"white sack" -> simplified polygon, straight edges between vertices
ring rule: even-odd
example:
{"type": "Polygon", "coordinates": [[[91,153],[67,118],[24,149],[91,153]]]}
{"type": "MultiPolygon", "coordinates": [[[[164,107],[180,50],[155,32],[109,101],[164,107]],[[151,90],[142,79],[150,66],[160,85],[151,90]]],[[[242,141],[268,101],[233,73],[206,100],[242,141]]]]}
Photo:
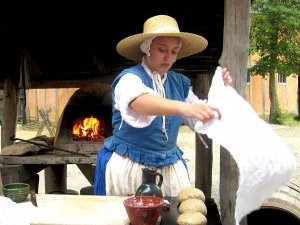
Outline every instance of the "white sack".
{"type": "Polygon", "coordinates": [[[213,78],[212,84],[208,96],[208,104],[216,106],[220,109],[222,119],[214,119],[204,124],[197,122],[195,127],[195,131],[200,133],[207,134],[209,138],[217,142],[228,150],[236,162],[239,169],[239,185],[237,193],[235,216],[236,224],[238,225],[242,218],[251,212],[257,209],[281,186],[285,184],[289,181],[290,176],[296,167],[295,157],[290,151],[289,147],[285,144],[266,122],[259,118],[257,114],[247,102],[230,86],[224,86],[221,69],[222,68],[218,67],[213,78]]]}

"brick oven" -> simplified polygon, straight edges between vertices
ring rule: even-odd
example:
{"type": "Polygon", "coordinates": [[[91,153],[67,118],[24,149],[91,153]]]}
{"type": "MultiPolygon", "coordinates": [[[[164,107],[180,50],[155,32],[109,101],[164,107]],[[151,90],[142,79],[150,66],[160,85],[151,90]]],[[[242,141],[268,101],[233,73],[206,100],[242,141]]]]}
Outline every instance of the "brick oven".
{"type": "Polygon", "coordinates": [[[96,154],[103,143],[104,139],[112,133],[111,122],[111,87],[107,84],[100,83],[91,85],[88,87],[82,87],[76,91],[73,94],[66,105],[62,113],[58,122],[54,143],[55,147],[66,149],[77,152],[88,154],[96,154]]]}
{"type": "Polygon", "coordinates": [[[61,164],[51,162],[49,166],[45,170],[45,182],[52,185],[45,186],[45,193],[62,193],[73,194],[78,192],[68,189],[67,188],[67,164],[76,164],[81,171],[90,183],[93,185],[94,171],[94,165],[97,154],[99,150],[102,146],[105,139],[112,134],[112,128],[111,124],[112,112],[111,106],[112,102],[111,95],[111,88],[110,84],[105,84],[100,82],[81,87],[76,91],[75,91],[67,103],[59,119],[54,140],[54,147],[74,152],[81,153],[90,157],[79,157],[81,154],[74,155],[64,151],[58,151],[56,154],[56,158],[64,158],[64,162],[61,164]]]}

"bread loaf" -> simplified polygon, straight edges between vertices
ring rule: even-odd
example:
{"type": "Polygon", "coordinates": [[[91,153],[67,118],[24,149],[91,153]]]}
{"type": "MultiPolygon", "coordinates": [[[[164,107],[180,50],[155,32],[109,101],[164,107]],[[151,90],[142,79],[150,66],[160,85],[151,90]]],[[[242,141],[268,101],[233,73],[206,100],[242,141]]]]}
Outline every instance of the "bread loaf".
{"type": "Polygon", "coordinates": [[[177,217],[177,223],[180,225],[205,225],[207,224],[207,220],[205,216],[202,213],[194,211],[187,211],[181,214],[177,217]]]}
{"type": "Polygon", "coordinates": [[[196,211],[202,213],[205,217],[207,214],[207,208],[205,204],[202,200],[198,199],[186,199],[188,200],[184,200],[180,205],[178,211],[179,209],[179,213],[183,213],[187,211],[196,211]]]}
{"type": "Polygon", "coordinates": [[[180,190],[177,196],[177,199],[179,204],[184,201],[188,199],[198,199],[203,201],[204,203],[205,201],[205,196],[203,192],[201,190],[194,187],[187,187],[180,190]]]}

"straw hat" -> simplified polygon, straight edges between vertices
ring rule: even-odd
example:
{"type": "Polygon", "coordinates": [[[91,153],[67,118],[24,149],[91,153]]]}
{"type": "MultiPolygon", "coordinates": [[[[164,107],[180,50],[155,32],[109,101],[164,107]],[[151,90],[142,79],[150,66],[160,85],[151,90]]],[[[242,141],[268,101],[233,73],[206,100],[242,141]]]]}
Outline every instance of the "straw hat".
{"type": "Polygon", "coordinates": [[[177,55],[177,59],[183,58],[203,51],[207,46],[207,40],[202,36],[191,33],[184,32],[180,32],[178,25],[175,19],[169,16],[165,15],[157,15],[146,20],[143,27],[143,33],[136,34],[123,39],[118,43],[116,48],[118,53],[128,59],[138,62],[140,61],[143,55],[140,49],[140,44],[147,39],[156,36],[173,36],[181,38],[181,47],[177,55]]]}

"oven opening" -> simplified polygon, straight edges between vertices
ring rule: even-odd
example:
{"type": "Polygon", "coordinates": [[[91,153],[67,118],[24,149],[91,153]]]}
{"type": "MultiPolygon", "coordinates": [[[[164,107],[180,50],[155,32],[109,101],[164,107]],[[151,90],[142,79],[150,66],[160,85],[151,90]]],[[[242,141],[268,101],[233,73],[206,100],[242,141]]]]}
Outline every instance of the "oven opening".
{"type": "Polygon", "coordinates": [[[109,85],[99,84],[85,88],[79,88],[71,97],[64,109],[59,120],[54,141],[54,146],[61,148],[92,155],[97,153],[104,143],[105,139],[109,137],[112,133],[111,94],[111,89],[109,85]]]}
{"type": "Polygon", "coordinates": [[[98,118],[94,116],[90,116],[88,117],[84,117],[75,119],[72,129],[72,137],[74,141],[94,141],[92,140],[99,141],[104,141],[108,136],[108,126],[104,120],[100,118],[98,118]]]}

